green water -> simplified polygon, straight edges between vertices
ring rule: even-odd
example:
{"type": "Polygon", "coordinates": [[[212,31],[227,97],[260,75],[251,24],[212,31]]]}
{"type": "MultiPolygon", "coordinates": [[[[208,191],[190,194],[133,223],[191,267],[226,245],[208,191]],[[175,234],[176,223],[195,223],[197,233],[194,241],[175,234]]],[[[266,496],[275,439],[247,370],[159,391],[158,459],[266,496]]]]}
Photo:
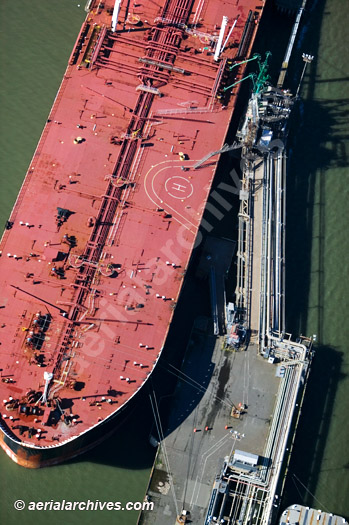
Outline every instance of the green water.
{"type": "Polygon", "coordinates": [[[347,2],[338,0],[312,2],[313,8],[307,16],[308,32],[304,34],[299,51],[312,54],[316,57],[307,73],[302,90],[303,101],[300,118],[294,127],[294,137],[290,162],[287,221],[288,249],[287,267],[288,271],[287,288],[288,322],[294,333],[317,334],[318,346],[308,390],[287,486],[288,503],[302,500],[306,504],[349,517],[349,371],[348,324],[347,320],[349,287],[348,255],[349,251],[348,230],[348,182],[349,129],[348,120],[349,98],[348,33],[349,19],[347,2]]]}
{"type": "Polygon", "coordinates": [[[85,14],[83,9],[77,7],[78,2],[70,0],[0,0],[0,28],[1,58],[0,77],[1,117],[0,130],[1,150],[0,154],[1,164],[1,204],[0,220],[2,225],[7,218],[35,148],[46,118],[58,88],[71,51],[85,14]]]}
{"type": "MultiPolygon", "coordinates": [[[[293,130],[295,139],[291,141],[290,169],[288,193],[288,234],[287,285],[288,323],[294,333],[317,334],[319,343],[310,381],[286,491],[287,503],[299,501],[349,517],[349,356],[346,314],[348,303],[348,239],[346,231],[348,222],[348,185],[347,164],[348,146],[346,112],[348,108],[348,74],[346,33],[349,25],[347,3],[343,0],[313,1],[313,9],[307,15],[307,31],[302,32],[302,43],[297,52],[313,53],[316,57],[306,76],[302,91],[303,101],[301,114],[293,130]]],[[[0,225],[4,224],[9,214],[57,90],[71,50],[84,16],[83,5],[79,8],[77,0],[0,0],[0,41],[1,55],[0,78],[0,225]]],[[[143,498],[151,466],[152,454],[137,424],[132,421],[127,428],[92,453],[71,464],[37,471],[29,471],[15,465],[4,454],[0,453],[0,521],[10,525],[22,522],[26,525],[49,523],[55,525],[89,523],[132,525],[136,524],[136,514],[124,512],[18,512],[13,509],[13,500],[36,501],[65,500],[137,501],[143,498]]]]}
{"type": "MultiPolygon", "coordinates": [[[[0,220],[1,230],[8,217],[58,88],[71,51],[85,15],[83,1],[79,9],[77,0],[0,0],[0,42],[1,54],[0,77],[0,220]]],[[[138,435],[137,426],[132,427],[132,422],[121,435],[117,434],[101,447],[74,463],[53,468],[31,471],[18,467],[1,451],[0,458],[0,523],[13,525],[21,522],[25,525],[50,523],[56,525],[63,523],[70,525],[85,523],[135,525],[138,512],[112,512],[108,511],[68,512],[15,511],[12,504],[17,498],[26,501],[80,501],[94,500],[107,501],[143,501],[153,457],[145,435],[138,435]]]]}

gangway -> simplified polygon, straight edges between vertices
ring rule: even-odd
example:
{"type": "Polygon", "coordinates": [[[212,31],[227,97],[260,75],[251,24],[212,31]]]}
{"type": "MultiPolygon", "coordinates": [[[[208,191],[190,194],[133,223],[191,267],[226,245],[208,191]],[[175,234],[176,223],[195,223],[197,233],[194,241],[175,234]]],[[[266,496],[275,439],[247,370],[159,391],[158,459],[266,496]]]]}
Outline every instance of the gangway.
{"type": "Polygon", "coordinates": [[[198,161],[193,165],[193,169],[197,169],[208,160],[212,157],[232,150],[241,148],[243,146],[235,141],[232,145],[224,144],[224,146],[219,150],[208,153],[207,155],[198,161]]]}

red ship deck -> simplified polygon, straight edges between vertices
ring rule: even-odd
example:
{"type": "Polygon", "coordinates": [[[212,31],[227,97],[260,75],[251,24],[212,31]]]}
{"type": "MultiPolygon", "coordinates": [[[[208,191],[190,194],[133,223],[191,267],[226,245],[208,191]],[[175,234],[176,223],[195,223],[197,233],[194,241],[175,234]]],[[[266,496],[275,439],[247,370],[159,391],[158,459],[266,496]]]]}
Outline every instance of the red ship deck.
{"type": "Polygon", "coordinates": [[[171,0],[130,4],[122,2],[116,32],[111,31],[113,1],[94,2],[81,31],[46,125],[1,242],[0,275],[0,307],[1,429],[7,436],[29,447],[51,447],[60,445],[80,435],[112,415],[140,389],[150,374],[163,348],[216,168],[216,156],[195,171],[194,163],[222,146],[236,100],[236,91],[223,96],[221,87],[242,78],[244,65],[228,73],[228,65],[246,58],[250,50],[257,22],[262,10],[263,0],[206,1],[171,0]],[[229,18],[224,40],[237,19],[224,51],[216,62],[213,56],[224,14],[229,18]],[[47,382],[48,394],[45,404],[45,372],[54,374],[47,382]]]}

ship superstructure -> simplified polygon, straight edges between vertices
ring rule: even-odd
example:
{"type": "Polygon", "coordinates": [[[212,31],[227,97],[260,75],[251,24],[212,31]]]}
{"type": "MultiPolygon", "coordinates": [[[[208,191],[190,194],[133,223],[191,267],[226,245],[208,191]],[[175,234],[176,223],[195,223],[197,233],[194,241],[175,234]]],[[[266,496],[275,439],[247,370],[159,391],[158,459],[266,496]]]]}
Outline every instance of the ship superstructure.
{"type": "Polygon", "coordinates": [[[200,224],[217,163],[211,160],[194,169],[194,164],[209,152],[221,149],[235,106],[239,79],[243,77],[246,59],[249,55],[263,6],[262,0],[207,1],[177,0],[137,3],[92,0],[46,124],[1,241],[0,276],[1,445],[15,462],[30,468],[57,463],[86,449],[106,433],[99,429],[117,415],[144,385],[161,354],[200,224]]]}

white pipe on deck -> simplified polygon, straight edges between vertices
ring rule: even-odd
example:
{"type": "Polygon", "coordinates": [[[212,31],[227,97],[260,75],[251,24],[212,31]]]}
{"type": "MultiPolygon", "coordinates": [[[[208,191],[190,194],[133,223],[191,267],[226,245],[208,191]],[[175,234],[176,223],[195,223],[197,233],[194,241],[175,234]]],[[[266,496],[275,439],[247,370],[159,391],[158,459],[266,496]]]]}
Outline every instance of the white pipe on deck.
{"type": "Polygon", "coordinates": [[[117,24],[122,0],[115,0],[115,1],[112,18],[112,31],[115,32],[117,24]]]}
{"type": "Polygon", "coordinates": [[[234,22],[231,28],[221,49],[220,54],[223,53],[224,50],[233,31],[237,23],[239,16],[238,16],[234,22]]]}
{"type": "Polygon", "coordinates": [[[227,16],[223,16],[222,21],[221,27],[219,35],[214,56],[214,60],[217,61],[219,57],[221,50],[223,40],[225,31],[228,21],[229,20],[227,16]]]}

